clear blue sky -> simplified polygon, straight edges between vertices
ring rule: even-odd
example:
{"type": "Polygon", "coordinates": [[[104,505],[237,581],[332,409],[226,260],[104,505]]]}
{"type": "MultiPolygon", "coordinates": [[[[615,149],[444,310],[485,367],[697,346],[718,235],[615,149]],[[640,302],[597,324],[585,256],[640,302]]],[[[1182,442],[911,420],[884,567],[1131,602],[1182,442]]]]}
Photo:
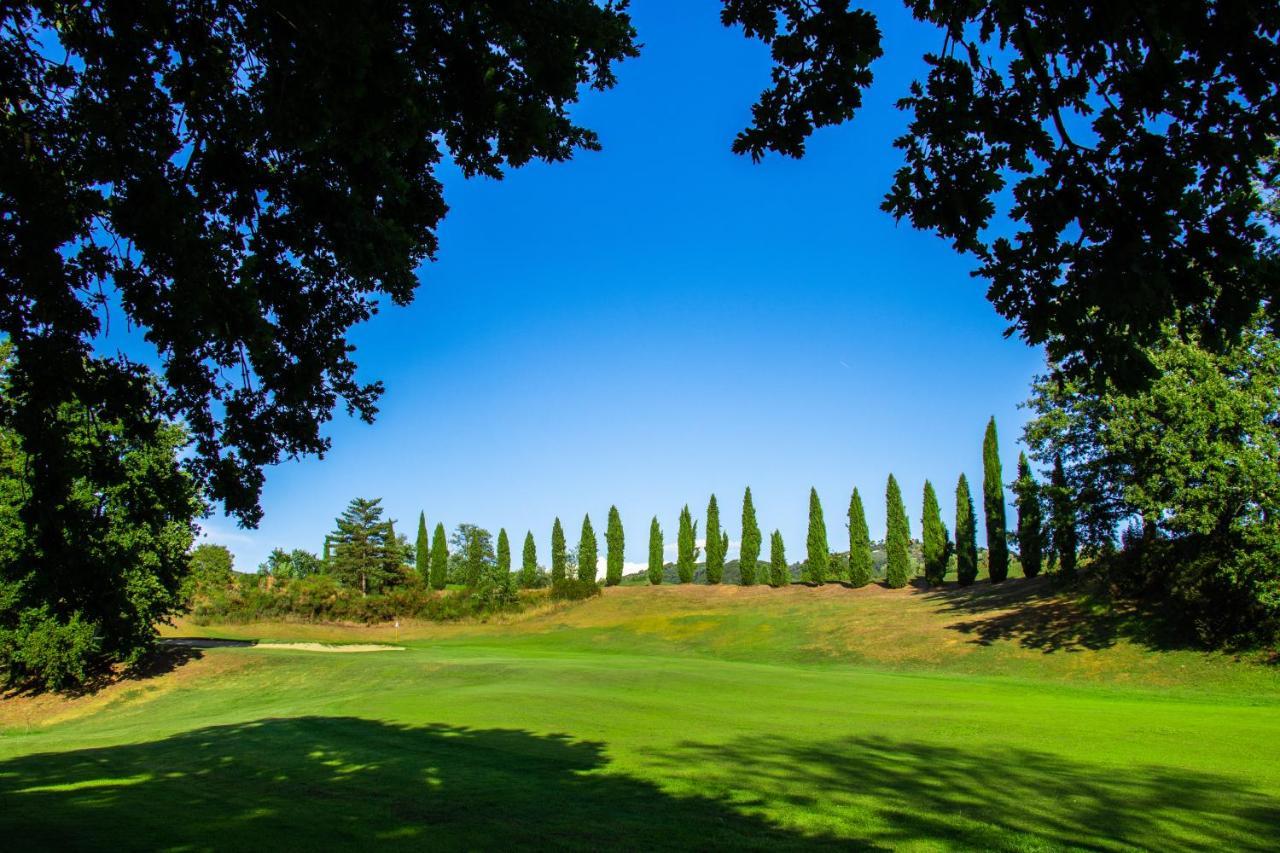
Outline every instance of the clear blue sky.
{"type": "Polygon", "coordinates": [[[383,379],[388,389],[373,427],[339,416],[329,429],[334,449],[325,459],[286,463],[268,472],[261,529],[242,531],[218,512],[205,523],[208,539],[232,547],[238,569],[252,571],[273,547],[319,549],[335,517],[353,496],[379,497],[411,539],[419,511],[450,528],[462,521],[509,530],[516,556],[528,528],[546,564],[552,520],[558,514],[574,544],[585,512],[602,536],[608,506],[617,503],[627,529],[627,561],[645,561],[649,518],[656,514],[673,544],[678,511],[687,502],[699,518],[714,491],[736,552],[742,488],[751,485],[762,528],[782,530],[790,560],[802,559],[809,487],[820,491],[833,549],[848,547],[844,515],[853,485],[864,495],[873,538],[883,537],[885,478],[894,471],[907,497],[913,535],[919,536],[922,482],[932,478],[952,527],[954,483],[961,470],[980,483],[982,429],[992,413],[999,422],[1006,481],[1012,478],[1029,379],[1043,367],[1042,353],[1002,334],[1005,324],[984,298],[984,286],[943,240],[896,223],[877,208],[900,158],[890,144],[907,120],[892,107],[939,38],[910,20],[900,4],[884,4],[885,52],[864,109],[851,125],[817,132],[802,162],[774,157],[759,165],[729,153],[730,142],[768,78],[768,51],[718,23],[719,1],[636,0],[633,11],[643,48],[641,57],[621,65],[616,89],[586,96],[575,116],[599,132],[605,149],[556,166],[534,164],[498,182],[445,176],[450,213],[441,230],[439,261],[424,268],[416,302],[406,310],[389,307],[353,336],[364,379],[383,379]]]}

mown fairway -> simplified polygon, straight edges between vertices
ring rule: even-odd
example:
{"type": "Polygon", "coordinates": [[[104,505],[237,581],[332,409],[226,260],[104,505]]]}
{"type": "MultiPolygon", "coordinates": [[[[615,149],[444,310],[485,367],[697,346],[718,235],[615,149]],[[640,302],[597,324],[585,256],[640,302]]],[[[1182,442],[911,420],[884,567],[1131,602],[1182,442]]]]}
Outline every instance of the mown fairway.
{"type": "MultiPolygon", "coordinates": [[[[1280,842],[1280,676],[1270,664],[1167,650],[1128,636],[1124,619],[1088,615],[1081,604],[1055,596],[1047,583],[1017,580],[1002,590],[936,594],[868,589],[621,588],[589,603],[536,613],[506,625],[406,626],[399,632],[404,651],[341,655],[258,648],[211,648],[169,673],[68,702],[8,697],[0,714],[0,845],[8,849],[393,849],[829,847],[1052,849],[1275,848],[1280,842]]],[[[266,625],[204,628],[182,624],[175,634],[267,639],[396,641],[396,629],[266,625]]]]}

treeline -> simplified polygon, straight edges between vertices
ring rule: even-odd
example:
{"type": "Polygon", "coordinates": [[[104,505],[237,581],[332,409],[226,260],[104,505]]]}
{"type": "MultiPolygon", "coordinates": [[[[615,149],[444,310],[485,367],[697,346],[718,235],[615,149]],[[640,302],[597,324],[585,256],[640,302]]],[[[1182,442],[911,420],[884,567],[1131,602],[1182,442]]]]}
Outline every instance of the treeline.
{"type": "MultiPolygon", "coordinates": [[[[571,548],[559,517],[552,522],[549,569],[539,562],[533,531],[525,531],[518,568],[505,527],[496,536],[477,524],[461,523],[448,535],[442,522],[431,528],[420,512],[414,542],[396,532],[394,520],[384,517],[379,499],[355,498],[337,520],[319,555],[303,550],[274,550],[255,575],[233,581],[229,551],[205,544],[194,551],[192,598],[197,619],[329,618],[371,621],[398,616],[445,619],[519,608],[519,590],[550,589],[551,598],[580,598],[624,582],[625,530],[616,506],[609,509],[604,535],[604,577],[599,578],[600,542],[589,514],[583,517],[576,545],[571,548]]],[[[859,588],[881,577],[887,586],[900,589],[920,574],[929,585],[942,585],[952,562],[960,585],[972,584],[979,576],[974,503],[964,474],[957,481],[954,538],[943,521],[935,488],[926,480],[922,495],[922,532],[920,542],[913,540],[903,495],[895,476],[889,475],[885,490],[887,529],[880,552],[873,548],[861,494],[853,488],[845,515],[848,551],[832,553],[820,496],[811,488],[805,558],[799,565],[799,580],[809,584],[839,582],[859,588]]],[[[727,570],[738,584],[784,586],[795,580],[780,530],[770,532],[767,554],[749,486],[742,497],[740,557],[729,561],[730,538],[714,493],[708,501],[700,546],[698,521],[687,504],[678,514],[675,564],[666,563],[663,528],[655,515],[649,525],[647,583],[663,584],[672,570],[676,583],[723,584],[727,570]]],[[[1016,534],[1006,531],[1005,498],[994,418],[984,439],[983,511],[988,542],[988,577],[997,584],[1008,576],[1011,537],[1019,544],[1023,575],[1034,578],[1045,565],[1070,574],[1075,566],[1075,538],[1054,533],[1044,509],[1046,494],[1022,456],[1014,488],[1019,515],[1016,534]]],[[[1063,529],[1075,529],[1069,517],[1063,529]]]]}

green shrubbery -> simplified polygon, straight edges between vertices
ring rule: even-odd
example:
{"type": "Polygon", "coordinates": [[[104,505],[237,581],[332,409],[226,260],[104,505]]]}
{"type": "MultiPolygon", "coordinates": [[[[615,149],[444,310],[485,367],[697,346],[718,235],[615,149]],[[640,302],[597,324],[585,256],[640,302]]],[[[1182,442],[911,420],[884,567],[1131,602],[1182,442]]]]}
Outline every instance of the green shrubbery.
{"type": "Polygon", "coordinates": [[[593,581],[589,580],[573,578],[566,578],[552,583],[550,591],[550,599],[557,601],[573,601],[584,600],[601,595],[602,591],[599,585],[593,581]]]}
{"type": "Polygon", "coordinates": [[[392,587],[380,593],[362,596],[358,590],[342,586],[332,575],[321,575],[274,584],[269,589],[252,576],[236,586],[203,597],[193,606],[192,617],[197,624],[224,622],[243,623],[264,620],[376,623],[408,618],[438,621],[453,621],[521,611],[524,605],[520,596],[511,585],[487,578],[473,588],[444,592],[433,591],[425,584],[414,582],[392,587]]]}

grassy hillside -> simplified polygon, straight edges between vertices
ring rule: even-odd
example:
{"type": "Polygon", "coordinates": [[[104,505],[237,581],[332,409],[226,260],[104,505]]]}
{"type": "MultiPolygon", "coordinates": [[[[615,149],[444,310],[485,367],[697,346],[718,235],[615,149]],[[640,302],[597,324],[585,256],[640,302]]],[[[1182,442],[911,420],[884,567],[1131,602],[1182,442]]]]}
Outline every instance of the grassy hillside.
{"type": "Polygon", "coordinates": [[[207,648],[165,674],[70,701],[8,697],[0,706],[0,836],[42,848],[422,848],[817,848],[865,845],[914,849],[1274,848],[1280,837],[1280,676],[1266,663],[1163,647],[1125,614],[1101,613],[1086,597],[1058,594],[1050,581],[1039,579],[965,591],[704,587],[618,588],[582,605],[548,607],[501,624],[344,627],[282,624],[205,628],[221,636],[251,639],[398,642],[407,650],[354,655],[246,647],[207,648]]]}

